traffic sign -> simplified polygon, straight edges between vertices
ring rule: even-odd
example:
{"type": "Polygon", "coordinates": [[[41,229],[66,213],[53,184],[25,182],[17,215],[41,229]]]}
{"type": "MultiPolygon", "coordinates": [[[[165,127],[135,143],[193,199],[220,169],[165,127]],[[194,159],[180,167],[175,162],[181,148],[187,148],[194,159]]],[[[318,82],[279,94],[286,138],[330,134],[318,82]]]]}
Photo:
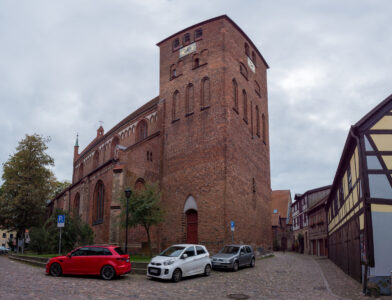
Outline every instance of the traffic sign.
{"type": "Polygon", "coordinates": [[[65,225],[65,215],[58,215],[57,220],[57,227],[64,227],[65,225]]]}
{"type": "Polygon", "coordinates": [[[235,222],[234,221],[230,221],[231,232],[232,231],[236,230],[235,229],[235,222]]]}

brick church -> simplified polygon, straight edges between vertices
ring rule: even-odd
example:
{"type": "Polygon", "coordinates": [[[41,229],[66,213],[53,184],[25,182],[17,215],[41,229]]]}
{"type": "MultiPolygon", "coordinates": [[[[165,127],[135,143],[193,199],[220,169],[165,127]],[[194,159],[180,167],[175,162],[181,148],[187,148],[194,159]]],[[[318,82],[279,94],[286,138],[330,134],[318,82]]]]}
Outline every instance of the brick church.
{"type": "MultiPolygon", "coordinates": [[[[160,49],[160,94],[129,115],[107,132],[100,126],[97,131],[97,135],[83,151],[79,152],[78,141],[74,148],[73,175],[72,184],[48,204],[49,211],[59,207],[78,215],[93,228],[96,243],[125,245],[125,230],[120,226],[121,204],[119,199],[127,186],[135,189],[142,188],[146,182],[158,182],[162,195],[161,204],[165,211],[165,221],[151,230],[153,247],[157,252],[172,243],[201,243],[213,251],[232,241],[231,220],[235,223],[234,242],[248,243],[256,247],[271,248],[271,202],[269,132],[268,127],[267,64],[262,55],[245,33],[227,16],[223,15],[186,28],[166,38],[157,44],[160,49]]],[[[128,248],[135,252],[146,246],[147,236],[142,228],[130,228],[128,236],[128,248]]]]}

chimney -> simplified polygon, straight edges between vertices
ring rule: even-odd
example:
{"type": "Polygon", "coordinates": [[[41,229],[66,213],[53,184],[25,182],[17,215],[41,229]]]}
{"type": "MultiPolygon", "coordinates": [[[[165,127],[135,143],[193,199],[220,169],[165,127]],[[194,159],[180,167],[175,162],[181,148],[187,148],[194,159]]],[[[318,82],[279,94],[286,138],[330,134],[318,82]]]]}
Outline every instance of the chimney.
{"type": "Polygon", "coordinates": [[[104,130],[102,126],[100,126],[97,130],[97,138],[98,138],[104,135],[104,130]]]}

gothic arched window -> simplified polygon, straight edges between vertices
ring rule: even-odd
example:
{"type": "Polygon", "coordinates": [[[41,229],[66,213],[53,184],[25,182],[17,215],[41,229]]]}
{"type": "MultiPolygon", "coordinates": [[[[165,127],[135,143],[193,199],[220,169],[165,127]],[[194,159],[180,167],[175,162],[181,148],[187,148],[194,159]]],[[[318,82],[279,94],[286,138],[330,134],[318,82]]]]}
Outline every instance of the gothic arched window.
{"type": "Polygon", "coordinates": [[[233,96],[234,108],[237,113],[238,113],[238,85],[235,79],[233,79],[232,82],[233,92],[233,96]]]}
{"type": "Polygon", "coordinates": [[[266,115],[262,114],[262,126],[263,142],[266,143],[266,123],[265,116],[266,115]]]}
{"type": "Polygon", "coordinates": [[[95,186],[94,194],[94,198],[93,205],[94,203],[93,220],[93,224],[103,223],[104,210],[105,194],[105,188],[103,183],[100,179],[95,186]]]}
{"type": "Polygon", "coordinates": [[[204,77],[202,80],[201,89],[201,109],[209,107],[210,103],[210,81],[208,77],[204,77]]]}
{"type": "Polygon", "coordinates": [[[147,136],[147,128],[148,130],[147,124],[145,120],[140,120],[138,124],[136,129],[137,135],[137,142],[144,140],[147,136]]]}
{"type": "Polygon", "coordinates": [[[173,95],[172,108],[172,121],[174,121],[178,119],[179,100],[179,92],[180,91],[176,90],[173,95]]]}
{"type": "Polygon", "coordinates": [[[259,138],[260,136],[260,122],[259,109],[257,105],[256,106],[256,130],[257,128],[256,133],[259,138]]]}
{"type": "Polygon", "coordinates": [[[78,217],[79,216],[80,204],[80,195],[81,194],[77,193],[74,199],[73,208],[73,215],[74,217],[78,217]]]}
{"type": "Polygon", "coordinates": [[[247,95],[245,90],[242,91],[243,101],[243,118],[246,123],[248,122],[248,110],[247,95]]]}

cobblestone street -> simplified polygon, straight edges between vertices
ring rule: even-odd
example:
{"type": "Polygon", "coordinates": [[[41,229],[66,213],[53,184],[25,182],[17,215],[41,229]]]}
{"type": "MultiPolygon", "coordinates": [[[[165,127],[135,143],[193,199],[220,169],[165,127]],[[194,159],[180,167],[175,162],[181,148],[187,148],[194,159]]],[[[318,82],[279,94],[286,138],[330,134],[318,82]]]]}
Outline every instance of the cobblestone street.
{"type": "MultiPolygon", "coordinates": [[[[46,275],[44,269],[12,261],[5,257],[0,257],[1,282],[0,289],[0,299],[4,300],[9,299],[228,299],[229,294],[243,294],[249,296],[249,299],[369,299],[361,294],[361,285],[346,275],[328,259],[319,259],[306,255],[291,253],[276,253],[274,258],[258,260],[255,268],[245,268],[235,273],[229,272],[214,271],[209,278],[201,276],[185,279],[178,283],[150,280],[141,275],[127,275],[111,281],[105,281],[96,277],[64,276],[56,278],[46,275]]],[[[391,297],[382,297],[382,299],[391,299],[391,297]]]]}

